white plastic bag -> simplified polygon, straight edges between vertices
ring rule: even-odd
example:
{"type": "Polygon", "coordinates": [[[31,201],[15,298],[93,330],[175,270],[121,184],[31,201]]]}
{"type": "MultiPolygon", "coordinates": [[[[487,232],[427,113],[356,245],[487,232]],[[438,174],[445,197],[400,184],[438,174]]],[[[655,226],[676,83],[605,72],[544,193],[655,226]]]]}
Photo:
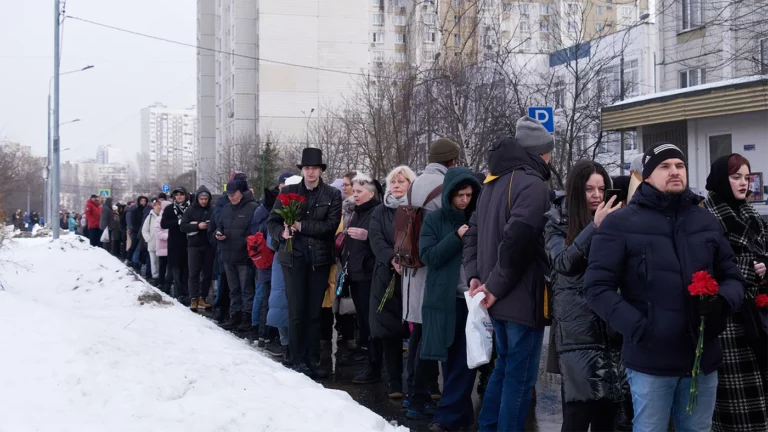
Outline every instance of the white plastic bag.
{"type": "Polygon", "coordinates": [[[490,362],[492,354],[493,336],[493,326],[489,315],[486,309],[481,305],[481,301],[485,298],[485,294],[482,292],[477,293],[474,297],[470,296],[469,292],[465,292],[464,294],[468,309],[468,316],[465,329],[467,350],[467,364],[468,368],[473,369],[490,362]]]}
{"type": "Polygon", "coordinates": [[[101,243],[108,243],[110,242],[109,231],[108,229],[105,229],[102,234],[100,239],[101,243]]]}

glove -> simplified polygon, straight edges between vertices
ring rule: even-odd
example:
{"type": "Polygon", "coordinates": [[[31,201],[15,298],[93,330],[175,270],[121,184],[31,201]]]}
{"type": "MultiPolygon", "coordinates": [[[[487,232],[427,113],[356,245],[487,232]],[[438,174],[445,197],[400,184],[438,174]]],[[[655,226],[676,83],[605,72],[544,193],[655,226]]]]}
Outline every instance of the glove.
{"type": "Polygon", "coordinates": [[[716,296],[706,296],[702,299],[700,298],[697,305],[697,311],[700,317],[715,318],[723,316],[724,313],[728,312],[730,308],[726,300],[722,296],[718,295],[716,296]]]}

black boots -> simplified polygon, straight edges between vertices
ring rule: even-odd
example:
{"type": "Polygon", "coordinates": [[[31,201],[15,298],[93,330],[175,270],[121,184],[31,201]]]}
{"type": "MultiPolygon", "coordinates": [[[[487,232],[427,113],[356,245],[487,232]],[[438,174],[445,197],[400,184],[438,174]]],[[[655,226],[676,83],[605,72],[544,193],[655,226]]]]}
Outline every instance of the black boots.
{"type": "MultiPolygon", "coordinates": [[[[243,317],[241,312],[234,312],[230,317],[228,321],[220,325],[222,329],[228,330],[232,330],[241,325],[243,317]]],[[[248,321],[248,325],[250,326],[250,321],[248,321]]]]}
{"type": "Polygon", "coordinates": [[[250,332],[252,325],[252,314],[250,313],[244,312],[246,313],[242,313],[242,318],[241,322],[237,328],[238,331],[245,332],[250,332]]]}
{"type": "Polygon", "coordinates": [[[376,382],[381,381],[382,377],[381,372],[381,366],[376,367],[372,366],[369,362],[363,370],[353,378],[352,382],[355,384],[368,384],[376,382]]]}

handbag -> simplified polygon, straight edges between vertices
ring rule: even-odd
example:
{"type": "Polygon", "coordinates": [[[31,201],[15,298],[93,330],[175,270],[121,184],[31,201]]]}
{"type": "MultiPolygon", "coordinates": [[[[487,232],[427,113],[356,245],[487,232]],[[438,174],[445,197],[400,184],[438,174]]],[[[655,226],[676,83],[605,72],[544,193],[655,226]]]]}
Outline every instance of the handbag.
{"type": "Polygon", "coordinates": [[[335,244],[334,242],[335,250],[335,257],[340,260],[342,252],[343,251],[346,238],[346,233],[347,232],[343,231],[337,234],[335,238],[335,244]]]}
{"type": "Polygon", "coordinates": [[[350,285],[347,279],[347,270],[346,265],[338,274],[336,286],[336,298],[334,302],[334,312],[338,313],[341,315],[354,315],[356,312],[353,299],[351,297],[350,285]]]}

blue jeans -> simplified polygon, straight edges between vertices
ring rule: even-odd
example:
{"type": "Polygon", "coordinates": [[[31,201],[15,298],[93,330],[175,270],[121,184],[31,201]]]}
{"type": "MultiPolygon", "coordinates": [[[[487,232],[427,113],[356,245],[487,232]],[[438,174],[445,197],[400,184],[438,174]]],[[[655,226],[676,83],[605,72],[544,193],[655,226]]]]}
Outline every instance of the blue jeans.
{"type": "Polygon", "coordinates": [[[502,431],[507,432],[525,431],[525,423],[532,398],[532,391],[536,383],[543,341],[544,329],[538,329],[515,323],[492,319],[498,356],[492,375],[488,383],[478,420],[480,432],[502,431]]]}
{"type": "Polygon", "coordinates": [[[456,298],[456,307],[455,325],[453,341],[447,352],[447,360],[442,362],[443,385],[442,394],[439,405],[434,416],[434,422],[446,427],[450,430],[458,430],[463,427],[473,426],[475,418],[472,397],[472,391],[474,387],[477,369],[468,369],[466,351],[466,335],[465,330],[468,314],[467,302],[462,298],[456,298]]]}
{"type": "Polygon", "coordinates": [[[262,307],[262,304],[264,300],[265,287],[263,282],[256,280],[255,283],[255,293],[253,301],[252,310],[252,326],[259,326],[262,307]]]}
{"type": "Polygon", "coordinates": [[[718,377],[717,370],[707,375],[700,375],[698,379],[698,403],[691,415],[686,412],[691,382],[691,377],[671,377],[650,375],[627,369],[627,374],[630,385],[634,409],[633,432],[654,432],[667,430],[671,412],[676,431],[687,432],[703,432],[711,430],[717,392],[718,377]]]}
{"type": "Polygon", "coordinates": [[[288,346],[289,342],[289,338],[288,327],[278,327],[279,334],[280,338],[280,344],[283,346],[288,346]]]}

